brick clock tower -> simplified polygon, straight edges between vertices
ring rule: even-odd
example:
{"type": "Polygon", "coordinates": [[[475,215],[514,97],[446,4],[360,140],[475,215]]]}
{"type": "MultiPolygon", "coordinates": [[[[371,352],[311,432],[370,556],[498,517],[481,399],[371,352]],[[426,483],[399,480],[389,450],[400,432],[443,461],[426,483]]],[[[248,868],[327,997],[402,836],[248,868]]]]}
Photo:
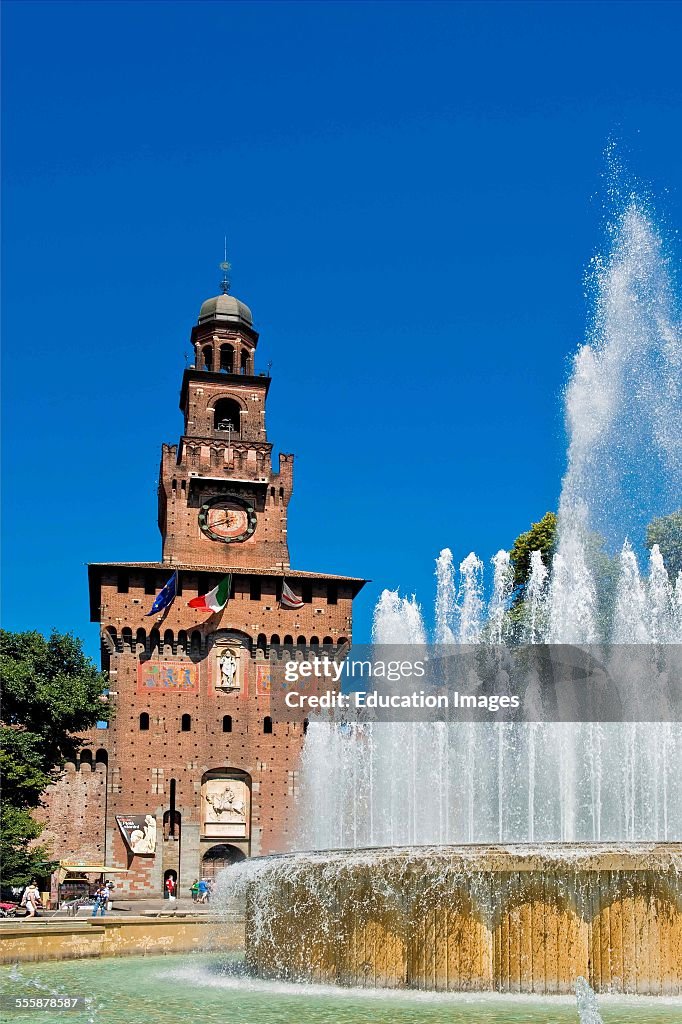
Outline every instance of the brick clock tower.
{"type": "Polygon", "coordinates": [[[101,624],[103,668],[108,671],[113,716],[108,728],[91,731],[79,761],[48,794],[46,834],[54,856],[73,863],[100,861],[129,870],[117,876],[117,893],[127,897],[159,895],[171,875],[184,895],[196,877],[215,875],[223,866],[246,857],[286,850],[293,842],[295,794],[305,724],[275,721],[268,715],[270,669],[274,659],[289,659],[320,647],[336,651],[351,642],[352,602],[365,580],[291,569],[287,539],[287,514],[293,487],[293,455],[281,454],[274,472],[265,416],[270,377],[254,369],[258,337],[249,308],[229,293],[226,280],[221,294],[204,302],[191,336],[195,363],[184,372],[179,398],[185,428],[177,445],[162,445],[157,516],[162,537],[161,562],[99,563],[89,565],[91,619],[101,624]],[[230,573],[229,599],[222,612],[208,613],[188,606],[189,601],[214,589],[230,573]],[[148,616],[156,594],[177,571],[177,597],[159,616],[148,616]],[[284,608],[280,602],[283,580],[304,602],[300,609],[284,608]]]}

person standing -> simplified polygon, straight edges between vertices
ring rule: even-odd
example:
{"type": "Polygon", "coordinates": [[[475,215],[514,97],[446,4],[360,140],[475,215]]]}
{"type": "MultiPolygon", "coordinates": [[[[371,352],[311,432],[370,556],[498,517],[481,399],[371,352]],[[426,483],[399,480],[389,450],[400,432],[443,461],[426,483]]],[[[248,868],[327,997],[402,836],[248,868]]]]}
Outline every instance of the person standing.
{"type": "Polygon", "coordinates": [[[41,905],[40,894],[35,880],[32,880],[25,890],[20,904],[26,908],[26,917],[31,919],[35,918],[38,907],[41,905]]]}
{"type": "Polygon", "coordinates": [[[199,880],[195,879],[190,889],[192,900],[195,904],[198,900],[199,894],[199,880]]]}
{"type": "Polygon", "coordinates": [[[202,904],[207,903],[208,888],[206,880],[202,878],[198,883],[198,902],[202,904]]]}
{"type": "Polygon", "coordinates": [[[169,876],[166,881],[165,885],[166,885],[167,898],[171,901],[175,901],[176,897],[175,892],[175,881],[173,877],[169,876]]]}
{"type": "Polygon", "coordinates": [[[108,879],[105,883],[106,897],[106,909],[109,913],[113,910],[113,901],[112,899],[113,895],[114,883],[108,879]]]}
{"type": "Polygon", "coordinates": [[[98,911],[102,917],[106,915],[106,910],[109,894],[109,890],[103,885],[99,885],[94,896],[95,901],[93,906],[92,915],[93,918],[97,916],[98,911]]]}

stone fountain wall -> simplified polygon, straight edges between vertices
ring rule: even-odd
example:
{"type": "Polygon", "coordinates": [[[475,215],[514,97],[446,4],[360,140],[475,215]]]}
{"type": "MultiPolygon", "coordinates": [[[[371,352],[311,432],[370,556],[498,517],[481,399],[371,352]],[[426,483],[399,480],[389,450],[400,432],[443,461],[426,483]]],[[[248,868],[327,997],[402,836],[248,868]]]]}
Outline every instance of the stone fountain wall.
{"type": "Polygon", "coordinates": [[[491,991],[548,994],[573,992],[577,976],[585,976],[596,991],[670,995],[682,993],[682,844],[582,845],[547,844],[543,847],[440,847],[293,855],[265,861],[249,880],[247,902],[247,958],[252,970],[261,976],[358,986],[457,991],[491,991]]]}

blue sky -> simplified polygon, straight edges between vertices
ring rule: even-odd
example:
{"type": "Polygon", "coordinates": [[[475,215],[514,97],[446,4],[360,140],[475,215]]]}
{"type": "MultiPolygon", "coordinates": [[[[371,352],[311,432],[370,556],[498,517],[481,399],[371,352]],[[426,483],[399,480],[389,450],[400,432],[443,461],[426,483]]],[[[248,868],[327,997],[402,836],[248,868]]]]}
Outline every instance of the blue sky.
{"type": "Polygon", "coordinates": [[[368,640],[373,603],[383,586],[416,593],[429,613],[434,594],[434,557],[447,544],[459,561],[473,548],[486,560],[556,503],[565,460],[561,391],[587,320],[584,269],[604,239],[603,150],[611,134],[620,137],[630,170],[649,185],[669,234],[682,223],[679,47],[682,7],[674,3],[432,4],[4,3],[3,63],[4,625],[11,629],[73,629],[97,652],[97,628],[87,623],[86,561],[157,559],[156,483],[161,441],[175,441],[182,427],[177,398],[189,335],[202,300],[217,292],[223,235],[227,231],[234,292],[252,307],[260,335],[259,369],[273,363],[267,427],[276,449],[297,453],[289,538],[295,567],[371,577],[357,604],[355,637],[368,640]]]}

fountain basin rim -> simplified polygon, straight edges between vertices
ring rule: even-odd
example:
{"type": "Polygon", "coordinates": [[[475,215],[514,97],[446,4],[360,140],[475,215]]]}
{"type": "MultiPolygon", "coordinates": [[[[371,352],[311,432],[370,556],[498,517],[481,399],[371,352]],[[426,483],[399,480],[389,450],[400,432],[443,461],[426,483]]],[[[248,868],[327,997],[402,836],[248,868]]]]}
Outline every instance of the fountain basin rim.
{"type": "Polygon", "coordinates": [[[295,851],[252,858],[243,863],[257,869],[298,864],[320,865],[337,863],[341,865],[365,864],[371,859],[378,863],[438,861],[460,864],[465,868],[486,871],[548,870],[553,866],[573,866],[577,870],[597,871],[602,870],[663,871],[671,869],[682,872],[682,842],[637,841],[585,842],[556,842],[542,843],[493,843],[392,846],[351,848],[335,848],[323,850],[295,851]]]}

